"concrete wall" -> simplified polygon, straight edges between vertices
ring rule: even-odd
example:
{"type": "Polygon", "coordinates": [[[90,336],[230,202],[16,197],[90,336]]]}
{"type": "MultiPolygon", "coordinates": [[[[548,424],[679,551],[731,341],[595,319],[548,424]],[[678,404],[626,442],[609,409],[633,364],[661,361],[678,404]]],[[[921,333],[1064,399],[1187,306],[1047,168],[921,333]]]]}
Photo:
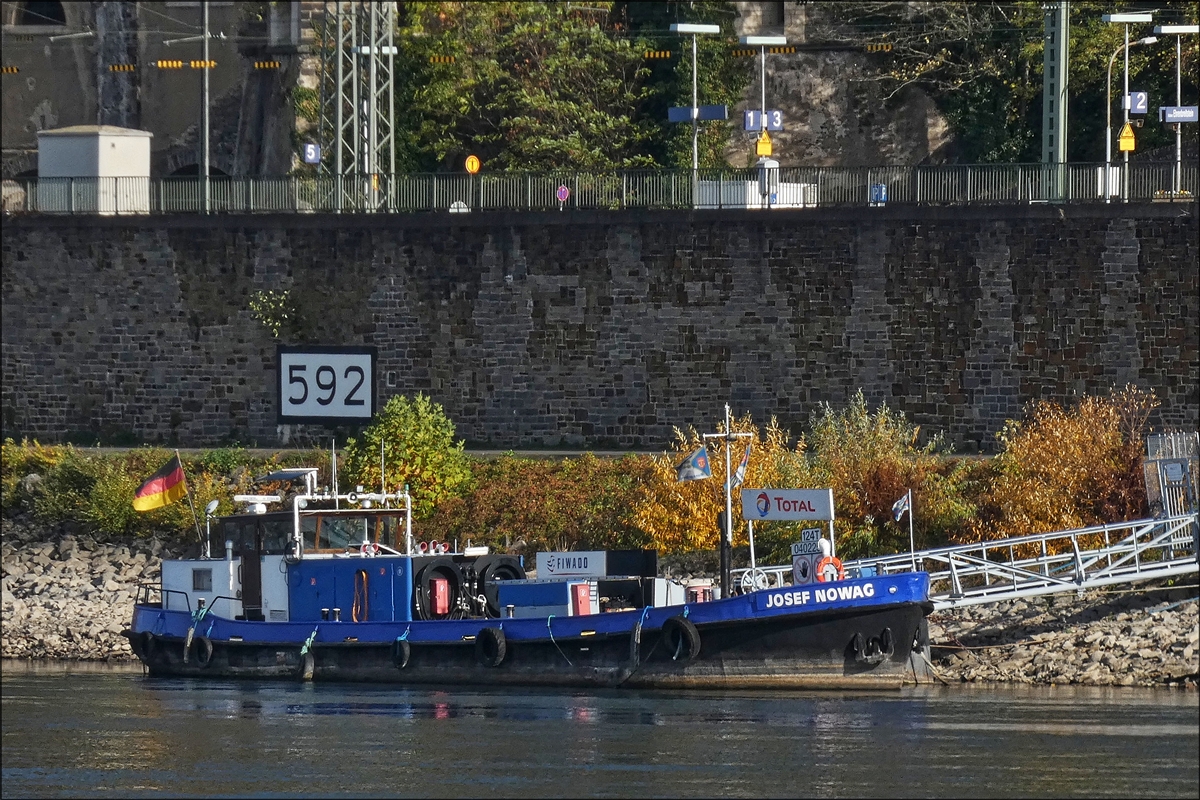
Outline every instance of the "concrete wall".
{"type": "Polygon", "coordinates": [[[1194,429],[1200,415],[1196,206],[1151,206],[823,209],[794,211],[238,217],[163,217],[138,220],[14,217],[3,225],[3,435],[54,441],[80,430],[195,445],[276,443],[274,340],[248,309],[254,290],[292,289],[301,319],[292,339],[378,346],[378,397],[423,391],[444,405],[463,439],[505,447],[561,445],[658,449],[670,444],[673,426],[713,429],[725,402],[765,423],[772,414],[793,431],[802,431],[820,402],[843,403],[861,386],[870,402],[902,409],[929,434],[942,430],[962,451],[991,450],[996,432],[1034,397],[1065,402],[1132,383],[1157,392],[1163,404],[1152,424],[1194,429]]]}

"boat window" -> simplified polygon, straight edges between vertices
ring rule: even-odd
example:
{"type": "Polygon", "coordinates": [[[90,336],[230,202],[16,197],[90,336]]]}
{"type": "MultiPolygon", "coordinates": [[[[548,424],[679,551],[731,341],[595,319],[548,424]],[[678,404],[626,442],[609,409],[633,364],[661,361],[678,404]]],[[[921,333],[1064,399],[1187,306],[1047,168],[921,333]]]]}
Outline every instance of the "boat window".
{"type": "Polygon", "coordinates": [[[316,541],[319,518],[312,516],[306,516],[302,515],[300,521],[301,532],[304,550],[313,550],[317,549],[317,541],[316,541]]]}
{"type": "Polygon", "coordinates": [[[193,591],[212,592],[212,568],[206,569],[192,569],[193,585],[193,591]]]}
{"type": "Polygon", "coordinates": [[[286,552],[291,535],[293,522],[290,516],[286,518],[268,519],[262,519],[263,535],[263,551],[268,553],[277,555],[286,552]]]}

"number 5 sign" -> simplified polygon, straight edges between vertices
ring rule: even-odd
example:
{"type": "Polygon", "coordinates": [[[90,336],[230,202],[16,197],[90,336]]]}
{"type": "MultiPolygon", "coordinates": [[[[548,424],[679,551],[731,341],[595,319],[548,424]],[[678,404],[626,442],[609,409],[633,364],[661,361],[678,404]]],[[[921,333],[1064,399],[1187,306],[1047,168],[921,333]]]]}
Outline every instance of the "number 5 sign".
{"type": "Polygon", "coordinates": [[[280,346],[277,350],[279,423],[349,423],[369,421],[375,412],[376,398],[374,370],[376,351],[373,347],[280,346]]]}

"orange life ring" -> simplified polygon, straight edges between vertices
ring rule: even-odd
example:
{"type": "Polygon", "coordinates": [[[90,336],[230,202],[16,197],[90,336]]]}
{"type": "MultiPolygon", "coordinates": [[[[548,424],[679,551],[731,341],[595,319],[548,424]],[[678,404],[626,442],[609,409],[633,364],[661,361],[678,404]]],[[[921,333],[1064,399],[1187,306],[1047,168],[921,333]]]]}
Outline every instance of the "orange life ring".
{"type": "Polygon", "coordinates": [[[827,556],[819,560],[815,567],[815,572],[817,580],[822,582],[837,581],[845,580],[845,574],[842,563],[837,557],[827,556]],[[835,571],[836,577],[827,577],[827,568],[831,568],[835,571]]]}

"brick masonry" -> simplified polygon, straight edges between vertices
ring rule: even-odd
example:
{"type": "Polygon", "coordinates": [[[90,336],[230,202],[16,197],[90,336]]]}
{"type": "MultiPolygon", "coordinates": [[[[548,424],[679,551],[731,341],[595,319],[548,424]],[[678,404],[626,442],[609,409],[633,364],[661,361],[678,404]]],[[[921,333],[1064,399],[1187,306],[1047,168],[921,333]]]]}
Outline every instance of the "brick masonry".
{"type": "Polygon", "coordinates": [[[231,442],[269,447],[298,432],[276,426],[273,338],[248,310],[251,294],[258,289],[292,289],[302,318],[294,337],[316,343],[376,345],[378,398],[423,391],[442,403],[468,443],[508,448],[560,446],[658,450],[670,445],[674,426],[712,430],[725,404],[800,433],[822,401],[840,405],[860,387],[873,407],[885,401],[930,432],[942,431],[960,452],[991,452],[996,431],[1035,397],[1064,402],[1131,383],[1156,392],[1163,403],[1152,424],[1195,429],[1200,415],[1196,206],[1148,206],[828,209],[788,212],[683,212],[357,216],[324,215],[119,218],[11,217],[3,224],[3,436],[55,442],[82,432],[199,447],[231,442]]]}

